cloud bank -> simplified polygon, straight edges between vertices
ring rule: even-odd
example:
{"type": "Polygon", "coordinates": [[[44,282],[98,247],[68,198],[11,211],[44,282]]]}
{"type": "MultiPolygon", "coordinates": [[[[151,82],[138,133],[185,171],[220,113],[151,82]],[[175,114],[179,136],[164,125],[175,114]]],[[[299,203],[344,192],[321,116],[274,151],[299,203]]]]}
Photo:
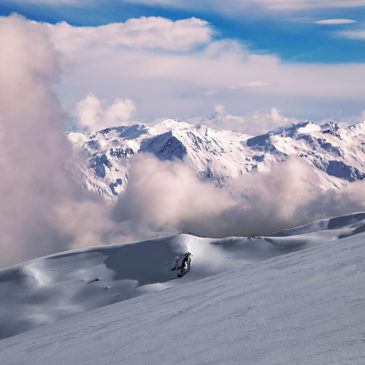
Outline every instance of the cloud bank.
{"type": "Polygon", "coordinates": [[[132,163],[129,175],[129,181],[126,191],[121,194],[114,210],[114,219],[124,227],[122,231],[130,237],[141,239],[158,234],[185,232],[211,237],[222,237],[234,235],[243,236],[269,234],[285,228],[296,226],[316,219],[348,213],[365,208],[365,184],[361,182],[350,185],[342,191],[324,192],[317,187],[316,178],[310,167],[300,161],[292,159],[285,163],[278,165],[268,173],[257,173],[243,176],[234,181],[226,188],[217,188],[210,183],[200,181],[181,161],[159,161],[154,156],[138,156],[132,163]]]}

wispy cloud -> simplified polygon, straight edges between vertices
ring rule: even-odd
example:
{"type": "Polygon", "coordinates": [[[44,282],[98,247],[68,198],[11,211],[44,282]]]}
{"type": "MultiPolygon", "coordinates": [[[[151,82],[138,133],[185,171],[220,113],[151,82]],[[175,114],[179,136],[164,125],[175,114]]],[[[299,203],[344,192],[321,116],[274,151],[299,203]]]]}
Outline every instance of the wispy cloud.
{"type": "Polygon", "coordinates": [[[154,5],[175,7],[182,8],[206,8],[228,12],[233,12],[257,5],[267,9],[278,10],[300,10],[309,9],[332,8],[343,8],[360,7],[365,6],[365,0],[244,0],[246,1],[228,0],[223,2],[219,0],[141,0],[123,0],[121,1],[132,3],[140,3],[148,5],[154,5]]]}
{"type": "Polygon", "coordinates": [[[280,10],[297,10],[308,9],[331,8],[341,8],[360,7],[365,6],[365,0],[253,0],[264,5],[268,8],[280,10]]]}
{"type": "Polygon", "coordinates": [[[220,94],[221,94],[230,90],[246,90],[262,88],[270,86],[271,85],[266,82],[260,81],[247,81],[245,82],[241,82],[232,84],[228,86],[221,88],[219,88],[207,89],[199,92],[200,95],[210,96],[214,96],[220,94]]]}
{"type": "MultiPolygon", "coordinates": [[[[241,0],[227,0],[223,2],[220,0],[120,0],[120,2],[136,4],[141,4],[149,6],[168,7],[191,9],[197,9],[214,11],[228,13],[232,13],[257,6],[264,9],[280,11],[281,10],[294,10],[294,11],[310,9],[333,8],[346,8],[361,7],[365,6],[365,0],[241,0]]],[[[13,0],[18,3],[24,3],[43,4],[59,6],[60,5],[67,5],[80,6],[97,3],[97,0],[13,0]]]]}
{"type": "Polygon", "coordinates": [[[349,24],[354,23],[357,21],[350,19],[323,19],[325,20],[320,20],[314,21],[315,24],[328,25],[334,25],[349,24]]]}
{"type": "Polygon", "coordinates": [[[250,81],[246,82],[242,82],[234,84],[228,87],[230,89],[236,90],[243,89],[249,88],[247,89],[255,88],[259,88],[267,86],[269,86],[269,84],[265,82],[261,81],[250,81]]]}
{"type": "Polygon", "coordinates": [[[336,33],[340,36],[340,37],[357,40],[365,40],[365,29],[361,29],[359,30],[352,30],[340,31],[336,33]]]}
{"type": "Polygon", "coordinates": [[[228,112],[225,106],[221,104],[216,104],[214,107],[214,114],[207,118],[192,118],[189,122],[208,125],[214,128],[236,130],[249,135],[257,135],[279,127],[290,125],[299,122],[297,118],[283,116],[279,110],[273,107],[268,111],[257,111],[242,115],[234,115],[228,112]]]}

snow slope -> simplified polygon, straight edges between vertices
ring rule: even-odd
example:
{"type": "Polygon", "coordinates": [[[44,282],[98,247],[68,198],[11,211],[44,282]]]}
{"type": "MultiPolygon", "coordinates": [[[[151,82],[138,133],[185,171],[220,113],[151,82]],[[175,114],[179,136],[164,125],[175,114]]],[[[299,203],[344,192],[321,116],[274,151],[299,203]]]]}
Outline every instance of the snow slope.
{"type": "Polygon", "coordinates": [[[363,364],[365,357],[365,298],[363,292],[365,281],[365,212],[352,215],[324,220],[268,237],[229,238],[217,240],[184,235],[120,246],[102,247],[56,255],[35,260],[0,271],[0,291],[1,329],[3,338],[19,331],[24,333],[0,340],[1,364],[102,364],[164,364],[189,362],[196,364],[211,363],[238,364],[363,364]],[[178,256],[188,250],[193,253],[191,271],[180,280],[168,269],[178,256]],[[22,331],[47,323],[26,333],[22,331]]]}
{"type": "Polygon", "coordinates": [[[263,135],[253,137],[235,131],[217,130],[201,125],[192,125],[188,123],[171,120],[166,120],[152,126],[143,125],[123,126],[87,133],[70,132],[68,136],[76,151],[83,153],[79,163],[82,174],[81,184],[87,189],[112,199],[125,189],[128,181],[129,159],[139,153],[151,153],[163,160],[183,159],[202,180],[209,179],[221,186],[242,175],[258,171],[269,171],[273,166],[294,156],[306,162],[319,177],[320,187],[325,190],[343,187],[346,183],[364,179],[365,175],[365,122],[345,128],[333,123],[327,123],[321,126],[309,122],[278,129],[263,135]]]}

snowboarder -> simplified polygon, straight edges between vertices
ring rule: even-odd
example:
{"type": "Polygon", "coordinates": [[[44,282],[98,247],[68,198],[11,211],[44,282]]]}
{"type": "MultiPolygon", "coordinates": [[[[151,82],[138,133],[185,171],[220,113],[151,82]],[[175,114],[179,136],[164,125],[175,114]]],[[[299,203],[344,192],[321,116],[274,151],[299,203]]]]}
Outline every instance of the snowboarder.
{"type": "Polygon", "coordinates": [[[188,252],[181,256],[177,259],[175,266],[170,270],[172,271],[176,270],[180,270],[177,275],[178,277],[182,277],[184,275],[190,270],[191,258],[191,254],[192,253],[188,252]]]}

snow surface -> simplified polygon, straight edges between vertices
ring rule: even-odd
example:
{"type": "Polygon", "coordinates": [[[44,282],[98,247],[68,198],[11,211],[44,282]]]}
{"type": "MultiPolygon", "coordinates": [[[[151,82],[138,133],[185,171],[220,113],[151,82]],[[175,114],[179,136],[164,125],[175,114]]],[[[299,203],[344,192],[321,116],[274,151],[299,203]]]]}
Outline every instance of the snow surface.
{"type": "Polygon", "coordinates": [[[151,153],[161,160],[184,160],[202,180],[211,180],[221,186],[242,175],[253,173],[257,171],[268,172],[277,164],[285,161],[291,157],[295,157],[307,163],[319,178],[319,186],[324,190],[343,187],[349,182],[365,179],[365,122],[345,128],[333,123],[327,123],[321,126],[310,122],[297,124],[290,127],[283,128],[258,136],[250,136],[236,131],[216,130],[203,125],[194,125],[169,119],[152,126],[143,125],[123,126],[85,133],[71,132],[68,136],[76,151],[83,152],[79,164],[83,176],[80,185],[104,197],[113,199],[126,188],[128,181],[129,158],[140,153],[151,153]]]}
{"type": "Polygon", "coordinates": [[[182,235],[127,245],[95,248],[87,250],[64,253],[35,260],[0,271],[0,330],[3,337],[19,332],[19,335],[1,339],[0,344],[1,364],[169,364],[173,363],[216,364],[365,364],[365,212],[352,215],[319,221],[267,237],[213,239],[182,235]],[[179,255],[189,250],[193,254],[190,273],[179,279],[169,270],[179,255]]]}

